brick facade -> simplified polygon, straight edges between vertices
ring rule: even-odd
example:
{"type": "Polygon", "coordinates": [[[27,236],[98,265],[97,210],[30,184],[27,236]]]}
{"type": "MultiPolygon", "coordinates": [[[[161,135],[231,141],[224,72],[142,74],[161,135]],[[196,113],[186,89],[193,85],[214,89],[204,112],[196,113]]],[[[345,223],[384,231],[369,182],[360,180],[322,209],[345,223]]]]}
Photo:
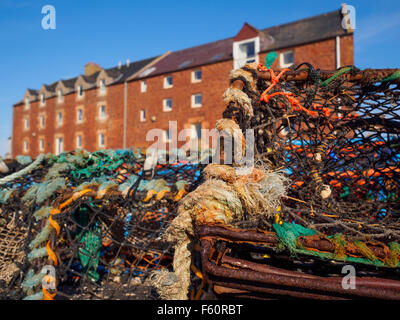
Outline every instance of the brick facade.
{"type": "MultiPolygon", "coordinates": [[[[13,111],[12,156],[22,154],[34,157],[41,153],[56,153],[56,138],[63,137],[64,151],[76,150],[78,134],[82,137],[82,148],[91,152],[102,148],[99,144],[99,134],[103,132],[105,140],[104,148],[124,148],[124,109],[125,85],[127,90],[126,119],[126,147],[146,147],[154,142],[145,140],[148,130],[155,128],[167,130],[169,121],[177,121],[178,129],[189,128],[191,124],[201,123],[202,128],[214,129],[216,120],[220,118],[225,107],[222,101],[222,96],[229,84],[229,73],[233,67],[233,58],[164,73],[129,79],[106,86],[106,95],[101,95],[97,86],[84,90],[82,98],[78,98],[77,91],[64,95],[63,103],[58,102],[57,96],[47,98],[44,106],[40,105],[39,98],[31,102],[28,109],[23,101],[15,105],[13,111]],[[202,107],[192,108],[192,95],[202,93],[202,107]],[[163,99],[172,99],[172,111],[163,112],[163,99]],[[201,70],[202,78],[200,82],[192,83],[192,71],[201,70]],[[164,88],[164,76],[172,76],[173,84],[172,88],[164,88]],[[105,105],[105,119],[100,119],[99,107],[105,105]],[[83,109],[83,119],[80,123],[77,118],[78,109],[83,109]],[[147,84],[147,92],[141,92],[141,83],[144,79],[147,84]],[[145,110],[146,116],[145,122],[140,120],[140,110],[145,110]],[[63,125],[57,123],[59,111],[63,114],[63,125]],[[40,127],[40,115],[45,117],[44,129],[40,127]],[[39,151],[40,139],[44,139],[44,149],[39,151]],[[29,119],[29,128],[24,128],[26,118],[29,119]],[[24,150],[24,141],[28,141],[28,150],[24,150]]],[[[336,36],[324,40],[276,49],[278,53],[294,50],[294,63],[308,62],[320,69],[336,69],[336,36]]],[[[353,64],[353,33],[340,36],[341,66],[353,64]]],[[[264,63],[267,52],[260,52],[259,61],[264,63]]],[[[279,58],[273,64],[273,69],[279,69],[279,58]]]]}

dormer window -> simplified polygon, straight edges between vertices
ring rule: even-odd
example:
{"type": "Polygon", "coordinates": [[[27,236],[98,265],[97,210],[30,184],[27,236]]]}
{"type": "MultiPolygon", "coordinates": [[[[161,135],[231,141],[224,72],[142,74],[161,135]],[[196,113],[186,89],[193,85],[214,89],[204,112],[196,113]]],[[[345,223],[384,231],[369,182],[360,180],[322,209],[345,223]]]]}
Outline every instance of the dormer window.
{"type": "Polygon", "coordinates": [[[167,76],[165,77],[164,78],[164,88],[170,88],[174,85],[173,84],[172,76],[167,76]]]}
{"type": "Polygon", "coordinates": [[[84,86],[80,85],[78,87],[77,93],[78,91],[78,96],[80,99],[83,95],[83,87],[84,86]]]}
{"type": "Polygon", "coordinates": [[[103,80],[100,80],[100,92],[101,94],[105,94],[106,90],[106,86],[105,79],[101,79],[103,80]]]}
{"type": "Polygon", "coordinates": [[[259,36],[255,38],[249,39],[241,41],[234,42],[233,47],[234,64],[234,68],[236,69],[241,67],[248,63],[258,62],[258,54],[260,50],[260,41],[259,36]]]}
{"type": "Polygon", "coordinates": [[[30,107],[30,103],[29,98],[25,98],[25,109],[29,109],[30,107]]]}
{"type": "Polygon", "coordinates": [[[42,93],[40,96],[40,105],[43,106],[45,105],[45,94],[42,93]]]}
{"type": "Polygon", "coordinates": [[[63,94],[62,89],[59,89],[58,92],[58,102],[63,102],[63,94]]]}

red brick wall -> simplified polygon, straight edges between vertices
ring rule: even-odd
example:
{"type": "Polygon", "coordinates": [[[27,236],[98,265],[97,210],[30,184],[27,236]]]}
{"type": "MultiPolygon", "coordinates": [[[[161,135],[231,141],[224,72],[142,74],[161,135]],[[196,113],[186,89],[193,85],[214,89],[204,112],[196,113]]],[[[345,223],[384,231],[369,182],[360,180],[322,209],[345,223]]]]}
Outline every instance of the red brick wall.
{"type": "Polygon", "coordinates": [[[157,128],[165,130],[169,129],[169,121],[177,121],[178,132],[184,128],[190,128],[190,124],[202,122],[202,128],[214,128],[216,120],[220,119],[224,107],[222,99],[222,95],[229,85],[229,73],[232,68],[232,61],[227,61],[197,68],[189,69],[169,74],[173,76],[173,88],[163,89],[164,75],[153,77],[146,79],[147,85],[147,92],[141,94],[140,87],[140,80],[129,83],[127,126],[127,147],[133,146],[138,147],[151,145],[153,142],[146,142],[146,132],[152,128],[157,128]],[[202,93],[202,106],[198,108],[191,108],[191,96],[198,93],[202,93]],[[201,82],[195,83],[191,83],[191,72],[195,70],[202,70],[202,78],[201,82]],[[172,98],[172,112],[163,112],[163,99],[172,98]],[[146,122],[140,122],[140,109],[146,110],[146,122]],[[154,123],[150,118],[156,117],[154,123]]]}
{"type": "MultiPolygon", "coordinates": [[[[64,151],[70,151],[76,149],[76,134],[82,134],[83,148],[89,151],[94,151],[98,149],[98,133],[105,133],[105,148],[123,148],[124,83],[107,87],[107,94],[99,97],[97,88],[84,91],[84,97],[79,101],[75,92],[64,97],[64,102],[60,104],[56,102],[57,97],[47,99],[45,107],[40,107],[38,102],[31,102],[29,110],[24,110],[24,104],[13,107],[13,119],[12,148],[13,157],[20,154],[28,154],[35,158],[39,153],[39,137],[43,136],[45,140],[45,153],[55,153],[55,137],[62,134],[64,138],[64,151]],[[106,107],[106,120],[99,119],[99,107],[103,102],[106,107]],[[45,129],[39,129],[39,115],[43,111],[46,115],[45,129]],[[56,126],[56,118],[58,110],[63,112],[63,126],[56,126]],[[81,124],[77,123],[77,107],[83,107],[83,120],[81,124]],[[24,116],[30,116],[30,125],[29,130],[23,130],[24,116]],[[29,149],[28,153],[23,153],[23,139],[29,139],[29,149]]],[[[147,92],[141,94],[140,87],[141,80],[136,80],[128,83],[127,130],[127,147],[139,147],[148,146],[154,142],[146,142],[146,133],[153,128],[168,129],[168,121],[177,121],[178,132],[184,128],[189,128],[191,123],[202,123],[202,128],[212,129],[224,110],[222,96],[229,84],[229,73],[233,66],[233,61],[227,61],[170,73],[173,77],[173,87],[168,89],[163,88],[164,75],[147,78],[147,92]],[[199,108],[191,108],[191,94],[203,93],[203,105],[199,108]],[[202,69],[202,81],[198,83],[191,83],[191,71],[202,69]],[[173,104],[172,112],[163,112],[163,98],[172,98],[173,104]],[[146,110],[146,122],[140,122],[140,109],[146,110]],[[155,121],[150,120],[154,115],[155,121]]],[[[278,50],[278,53],[294,49],[295,63],[308,62],[318,69],[336,69],[336,58],[335,39],[329,39],[324,41],[278,50]]],[[[353,52],[353,35],[341,37],[341,65],[349,65],[354,63],[353,52]]],[[[266,53],[261,53],[259,61],[265,63],[266,53]]],[[[279,58],[273,64],[272,68],[279,69],[279,58]]]]}

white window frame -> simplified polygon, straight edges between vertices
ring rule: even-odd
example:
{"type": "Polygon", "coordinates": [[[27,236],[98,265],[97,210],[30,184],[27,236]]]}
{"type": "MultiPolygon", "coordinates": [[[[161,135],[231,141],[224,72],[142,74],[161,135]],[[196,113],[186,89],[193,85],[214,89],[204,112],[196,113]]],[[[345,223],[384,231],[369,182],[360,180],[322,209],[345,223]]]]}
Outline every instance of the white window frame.
{"type": "Polygon", "coordinates": [[[29,119],[30,118],[26,117],[24,119],[24,130],[28,130],[29,128],[29,119]]]}
{"type": "Polygon", "coordinates": [[[31,108],[30,107],[30,102],[29,98],[25,98],[25,104],[24,108],[27,109],[31,108]]]}
{"type": "Polygon", "coordinates": [[[167,130],[163,130],[163,138],[164,142],[163,140],[164,143],[168,143],[172,141],[171,136],[171,131],[170,133],[169,129],[165,129],[167,130]],[[169,135],[170,137],[167,136],[169,135]]]}
{"type": "Polygon", "coordinates": [[[42,113],[40,116],[39,114],[39,127],[41,128],[45,128],[45,117],[42,113]]]}
{"type": "Polygon", "coordinates": [[[99,87],[99,91],[101,95],[105,95],[106,93],[106,86],[105,79],[101,79],[100,82],[99,87]]]}
{"type": "Polygon", "coordinates": [[[77,95],[78,99],[81,99],[83,96],[83,87],[82,85],[78,85],[77,91],[77,95]]]}
{"type": "Polygon", "coordinates": [[[63,153],[64,149],[64,144],[63,137],[56,137],[55,146],[55,155],[59,155],[59,154],[63,153]]]}
{"type": "Polygon", "coordinates": [[[202,93],[198,93],[196,94],[192,94],[191,105],[192,108],[198,108],[202,107],[203,103],[203,98],[202,93]],[[198,105],[195,101],[196,96],[199,96],[200,94],[202,102],[199,104],[198,105]]]}
{"type": "Polygon", "coordinates": [[[145,109],[141,109],[140,112],[140,122],[145,122],[146,120],[146,111],[145,109]]]}
{"type": "Polygon", "coordinates": [[[171,112],[173,107],[173,106],[172,98],[165,98],[167,99],[163,99],[163,112],[171,112]],[[169,107],[167,105],[167,101],[170,100],[171,102],[171,106],[169,110],[169,107]]]}
{"type": "Polygon", "coordinates": [[[44,151],[44,140],[45,139],[41,138],[39,140],[39,151],[44,151]]]}
{"type": "Polygon", "coordinates": [[[40,106],[45,106],[46,102],[45,94],[43,92],[40,96],[40,106]]]}
{"type": "Polygon", "coordinates": [[[195,139],[200,140],[201,138],[202,133],[201,130],[203,129],[202,127],[202,123],[192,123],[190,129],[191,129],[191,133],[190,134],[192,139],[195,139]],[[197,134],[196,125],[200,124],[200,138],[197,134]]]}
{"type": "Polygon", "coordinates": [[[99,119],[103,119],[102,120],[106,118],[106,106],[103,104],[99,106],[99,119]],[[103,110],[104,107],[104,112],[103,110]]]}
{"type": "Polygon", "coordinates": [[[203,70],[200,69],[192,71],[191,76],[191,82],[194,83],[198,83],[202,81],[202,71],[203,70]],[[196,76],[196,72],[200,72],[201,74],[201,75],[200,79],[196,79],[195,74],[196,76]]]}
{"type": "Polygon", "coordinates": [[[294,50],[288,50],[290,51],[281,52],[279,56],[280,56],[280,67],[283,68],[287,68],[293,65],[294,63],[294,50]],[[292,53],[293,55],[293,62],[288,64],[285,64],[284,61],[284,55],[288,53],[292,53]]]}
{"type": "Polygon", "coordinates": [[[173,79],[172,75],[168,75],[170,76],[165,76],[164,79],[164,89],[172,88],[173,86],[173,79]],[[171,78],[169,79],[171,79],[171,84],[168,83],[167,79],[171,78]]]}
{"type": "Polygon", "coordinates": [[[142,93],[147,92],[147,84],[146,80],[142,80],[140,84],[140,88],[142,93]]]}
{"type": "Polygon", "coordinates": [[[28,139],[24,139],[23,144],[23,150],[24,152],[28,152],[29,150],[29,141],[28,139]]]}
{"type": "Polygon", "coordinates": [[[57,112],[57,125],[59,126],[63,125],[63,112],[59,111],[61,112],[57,112]],[[61,118],[60,116],[61,114],[61,118]]]}
{"type": "Polygon", "coordinates": [[[76,119],[77,123],[82,123],[83,121],[83,110],[82,108],[78,108],[77,111],[77,117],[76,119]],[[81,119],[79,119],[80,113],[81,111],[81,119]]]}
{"type": "Polygon", "coordinates": [[[98,136],[98,146],[101,147],[105,147],[105,134],[103,133],[99,133],[98,136]],[[103,144],[102,142],[103,139],[103,144]]]}
{"type": "Polygon", "coordinates": [[[80,134],[76,136],[76,148],[82,148],[83,143],[82,142],[82,134],[81,136],[80,134]]]}
{"type": "Polygon", "coordinates": [[[260,39],[259,37],[255,37],[253,38],[247,39],[240,41],[234,42],[233,45],[233,53],[234,69],[236,69],[240,68],[250,61],[250,60],[254,59],[257,64],[259,61],[260,43],[260,39]],[[254,42],[255,44],[255,57],[242,57],[241,54],[240,46],[250,42],[254,42]]]}
{"type": "Polygon", "coordinates": [[[57,96],[58,94],[58,100],[56,100],[60,103],[62,103],[64,101],[62,89],[58,89],[57,96]]]}

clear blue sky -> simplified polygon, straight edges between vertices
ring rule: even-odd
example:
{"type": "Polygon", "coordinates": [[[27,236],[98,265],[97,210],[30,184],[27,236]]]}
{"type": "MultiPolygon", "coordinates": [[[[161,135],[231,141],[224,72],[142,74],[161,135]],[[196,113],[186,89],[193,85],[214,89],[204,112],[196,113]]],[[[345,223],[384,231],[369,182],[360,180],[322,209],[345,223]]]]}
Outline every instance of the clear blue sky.
{"type": "MultiPolygon", "coordinates": [[[[111,1],[21,0],[0,0],[0,155],[4,155],[7,150],[7,138],[11,135],[12,113],[12,105],[22,99],[26,88],[39,89],[43,83],[50,83],[57,80],[76,76],[83,72],[83,66],[91,60],[105,67],[116,66],[121,59],[124,63],[128,57],[132,61],[161,54],[168,50],[177,50],[209,42],[234,36],[245,21],[258,28],[263,28],[289,22],[338,9],[343,1],[326,0],[300,1],[296,0],[274,1],[261,1],[251,2],[242,0],[158,1],[115,0],[111,1]],[[56,30],[43,30],[41,26],[42,15],[41,8],[49,3],[56,8],[56,30]]],[[[400,68],[400,0],[357,0],[346,2],[356,8],[355,54],[355,64],[361,68],[400,68]]]]}

